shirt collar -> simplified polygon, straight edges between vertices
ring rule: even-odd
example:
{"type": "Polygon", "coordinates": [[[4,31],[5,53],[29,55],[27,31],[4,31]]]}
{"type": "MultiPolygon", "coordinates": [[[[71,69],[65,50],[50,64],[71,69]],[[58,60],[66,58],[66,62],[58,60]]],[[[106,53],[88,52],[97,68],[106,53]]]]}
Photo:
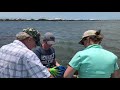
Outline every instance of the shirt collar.
{"type": "Polygon", "coordinates": [[[18,40],[14,40],[13,43],[15,43],[23,47],[27,48],[22,42],[18,40]]]}
{"type": "Polygon", "coordinates": [[[90,45],[84,49],[95,48],[102,48],[102,46],[98,44],[94,44],[90,45]]]}

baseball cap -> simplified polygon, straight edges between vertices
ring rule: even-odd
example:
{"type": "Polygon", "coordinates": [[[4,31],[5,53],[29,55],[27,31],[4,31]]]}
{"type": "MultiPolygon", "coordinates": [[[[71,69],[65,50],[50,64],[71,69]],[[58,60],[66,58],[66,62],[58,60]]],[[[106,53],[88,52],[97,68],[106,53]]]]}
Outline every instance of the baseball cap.
{"type": "Polygon", "coordinates": [[[83,35],[81,41],[80,39],[79,44],[82,44],[82,40],[83,41],[85,37],[96,35],[96,30],[89,30],[85,31],[83,35]]]}
{"type": "Polygon", "coordinates": [[[55,38],[53,34],[54,33],[48,32],[44,34],[44,36],[43,40],[48,42],[46,43],[50,45],[56,44],[55,43],[55,38]]]}
{"type": "Polygon", "coordinates": [[[32,28],[27,28],[23,29],[23,32],[25,32],[34,38],[35,37],[37,37],[38,33],[40,36],[40,34],[36,29],[32,28]]]}
{"type": "Polygon", "coordinates": [[[34,38],[38,47],[39,46],[41,45],[40,40],[40,33],[38,32],[39,31],[33,28],[26,28],[22,30],[24,31],[22,32],[25,32],[34,38]]]}

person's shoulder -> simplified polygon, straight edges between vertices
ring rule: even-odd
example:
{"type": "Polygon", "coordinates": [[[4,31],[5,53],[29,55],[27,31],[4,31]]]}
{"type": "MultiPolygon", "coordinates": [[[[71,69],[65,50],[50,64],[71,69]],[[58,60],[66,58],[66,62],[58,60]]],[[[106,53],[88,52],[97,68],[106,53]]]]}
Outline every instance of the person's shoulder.
{"type": "Polygon", "coordinates": [[[5,44],[0,47],[2,48],[7,48],[12,47],[13,42],[10,43],[6,44],[5,44]]]}
{"type": "Polygon", "coordinates": [[[74,55],[73,57],[76,58],[74,57],[78,57],[82,55],[82,51],[77,51],[74,55]]]}
{"type": "Polygon", "coordinates": [[[83,54],[87,52],[86,50],[80,50],[82,51],[77,51],[76,54],[83,54]]]}
{"type": "Polygon", "coordinates": [[[118,57],[115,55],[116,54],[111,51],[104,49],[104,51],[105,51],[109,54],[111,54],[111,56],[118,57]]]}
{"type": "Polygon", "coordinates": [[[9,44],[1,46],[0,50],[1,49],[8,47],[9,44]]]}
{"type": "Polygon", "coordinates": [[[23,56],[27,58],[30,58],[35,56],[36,58],[36,55],[33,51],[28,49],[24,49],[24,51],[23,56]]]}
{"type": "Polygon", "coordinates": [[[33,52],[29,49],[27,48],[22,47],[24,48],[21,49],[21,52],[24,52],[24,54],[31,53],[33,52]]]}

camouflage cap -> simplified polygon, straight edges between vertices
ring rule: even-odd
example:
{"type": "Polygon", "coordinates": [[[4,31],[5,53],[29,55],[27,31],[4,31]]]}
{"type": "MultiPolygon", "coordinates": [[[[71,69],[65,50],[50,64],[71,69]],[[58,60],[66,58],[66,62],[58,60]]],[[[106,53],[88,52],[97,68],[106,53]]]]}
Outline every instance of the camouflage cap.
{"type": "Polygon", "coordinates": [[[31,36],[35,39],[37,45],[40,46],[41,45],[40,42],[40,34],[36,29],[32,28],[27,28],[22,30],[24,31],[22,32],[25,32],[31,36]]]}
{"type": "Polygon", "coordinates": [[[38,33],[40,36],[40,34],[36,29],[32,28],[27,28],[22,30],[24,31],[22,32],[25,32],[31,36],[33,37],[37,37],[38,33]]]}

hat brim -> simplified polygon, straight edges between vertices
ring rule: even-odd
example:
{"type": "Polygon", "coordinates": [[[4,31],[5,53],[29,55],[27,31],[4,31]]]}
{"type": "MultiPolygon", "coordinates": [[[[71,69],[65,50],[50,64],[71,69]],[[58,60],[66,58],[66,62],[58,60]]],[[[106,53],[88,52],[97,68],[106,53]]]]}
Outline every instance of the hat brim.
{"type": "Polygon", "coordinates": [[[83,38],[77,43],[83,45],[83,38]]]}
{"type": "Polygon", "coordinates": [[[55,44],[55,41],[47,41],[47,44],[51,45],[55,44]]]}

